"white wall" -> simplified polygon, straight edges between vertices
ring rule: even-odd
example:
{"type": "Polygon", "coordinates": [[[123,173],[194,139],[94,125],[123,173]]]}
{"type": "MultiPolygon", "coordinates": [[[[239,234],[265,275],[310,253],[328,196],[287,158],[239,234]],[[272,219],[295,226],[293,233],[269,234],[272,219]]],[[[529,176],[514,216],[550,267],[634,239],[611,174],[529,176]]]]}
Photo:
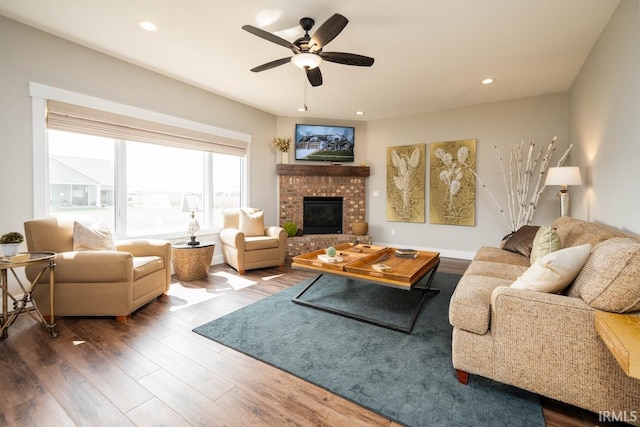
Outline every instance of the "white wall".
{"type": "MultiPolygon", "coordinates": [[[[498,159],[494,144],[498,146],[503,156],[507,159],[510,148],[524,140],[526,145],[532,140],[536,142],[535,151],[545,149],[554,136],[558,137],[553,166],[568,147],[568,93],[560,93],[422,114],[406,117],[369,122],[367,126],[367,151],[365,157],[371,166],[371,176],[368,183],[367,207],[369,231],[375,242],[440,250],[443,256],[470,258],[483,245],[496,245],[510,230],[499,211],[486,192],[478,184],[476,191],[476,223],[475,227],[429,224],[428,214],[429,184],[427,164],[426,207],[426,223],[412,223],[390,222],[386,221],[386,147],[426,143],[429,154],[429,143],[465,139],[477,139],[476,171],[498,200],[503,209],[507,209],[506,196],[498,159]],[[372,197],[373,191],[379,191],[379,197],[372,197]]],[[[533,218],[533,224],[548,224],[559,215],[559,203],[555,198],[552,190],[546,189],[533,218]]]]}
{"type": "MultiPolygon", "coordinates": [[[[186,119],[250,135],[252,139],[249,157],[250,165],[250,197],[249,204],[264,207],[268,221],[276,220],[277,199],[271,196],[276,193],[275,166],[262,160],[271,154],[269,141],[276,131],[276,116],[253,108],[64,40],[0,16],[0,170],[0,198],[2,206],[0,210],[0,234],[12,230],[21,231],[25,220],[33,217],[33,189],[32,147],[30,81],[186,119]]],[[[176,164],[176,169],[166,173],[185,173],[185,169],[176,164]]]]}
{"type": "Polygon", "coordinates": [[[573,84],[570,91],[570,135],[580,146],[580,165],[587,184],[576,191],[573,203],[581,217],[601,222],[640,234],[640,222],[637,215],[640,210],[640,173],[638,165],[640,158],[640,4],[638,0],[623,0],[620,4],[589,55],[573,84]]]}
{"type": "MultiPolygon", "coordinates": [[[[477,170],[505,208],[506,204],[494,143],[505,153],[517,142],[535,140],[538,148],[545,147],[552,136],[558,136],[557,158],[571,142],[577,143],[568,164],[580,162],[589,185],[572,190],[573,214],[578,217],[602,221],[638,232],[640,227],[632,217],[639,206],[635,183],[639,181],[634,162],[638,159],[640,72],[640,16],[638,0],[623,0],[584,65],[569,93],[561,93],[370,122],[347,121],[340,123],[356,126],[356,164],[367,162],[373,175],[368,179],[367,210],[370,233],[376,242],[440,249],[443,254],[469,256],[483,245],[496,243],[509,230],[483,188],[476,189],[476,227],[434,225],[427,222],[420,224],[387,222],[385,209],[386,173],[386,147],[473,138],[477,139],[477,170]],[[373,191],[379,191],[380,197],[372,197],[373,191]]],[[[253,139],[250,154],[250,204],[266,208],[268,222],[276,222],[277,202],[276,155],[269,143],[273,136],[293,136],[293,126],[298,119],[287,117],[280,118],[52,36],[0,16],[0,179],[5,185],[0,186],[0,231],[21,230],[23,220],[32,217],[31,110],[27,84],[32,81],[184,118],[251,135],[253,139]]],[[[533,223],[550,223],[558,214],[558,203],[551,191],[546,190],[533,223]]],[[[307,123],[325,123],[310,117],[307,123]]],[[[428,204],[428,181],[425,199],[428,204]]]]}

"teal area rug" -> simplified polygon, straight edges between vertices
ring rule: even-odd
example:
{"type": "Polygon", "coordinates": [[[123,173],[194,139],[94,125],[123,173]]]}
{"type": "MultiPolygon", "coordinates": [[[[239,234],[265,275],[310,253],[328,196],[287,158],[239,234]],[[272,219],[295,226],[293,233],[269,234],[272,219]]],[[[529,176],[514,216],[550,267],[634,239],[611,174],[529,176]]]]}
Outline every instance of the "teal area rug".
{"type": "MultiPolygon", "coordinates": [[[[195,332],[290,373],[404,425],[414,426],[545,426],[542,410],[537,395],[472,374],[468,386],[458,383],[451,361],[451,327],[448,322],[448,305],[460,276],[438,272],[431,287],[441,289],[438,294],[428,296],[421,313],[410,335],[296,304],[291,301],[312,279],[194,329],[195,332]]],[[[421,295],[417,292],[408,292],[325,275],[326,282],[312,288],[314,294],[304,294],[309,298],[320,298],[324,293],[323,303],[340,307],[402,322],[402,313],[421,295]]]]}

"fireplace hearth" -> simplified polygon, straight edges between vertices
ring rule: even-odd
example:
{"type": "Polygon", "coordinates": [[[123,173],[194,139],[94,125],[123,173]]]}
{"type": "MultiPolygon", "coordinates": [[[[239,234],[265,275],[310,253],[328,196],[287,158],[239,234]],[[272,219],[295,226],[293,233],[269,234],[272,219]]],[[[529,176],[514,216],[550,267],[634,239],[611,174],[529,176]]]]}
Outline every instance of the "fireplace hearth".
{"type": "Polygon", "coordinates": [[[343,230],[343,197],[303,197],[303,230],[305,234],[342,234],[343,230]]]}

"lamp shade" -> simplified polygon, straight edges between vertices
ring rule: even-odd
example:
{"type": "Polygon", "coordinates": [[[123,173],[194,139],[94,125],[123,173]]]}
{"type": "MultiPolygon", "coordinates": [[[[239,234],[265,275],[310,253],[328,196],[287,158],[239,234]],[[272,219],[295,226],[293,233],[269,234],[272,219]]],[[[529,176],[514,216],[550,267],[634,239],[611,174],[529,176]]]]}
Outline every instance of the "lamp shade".
{"type": "Polygon", "coordinates": [[[558,185],[562,186],[575,185],[582,185],[582,181],[579,167],[552,167],[549,168],[545,183],[545,185],[558,185]]]}
{"type": "Polygon", "coordinates": [[[203,212],[203,207],[202,209],[203,204],[202,195],[198,194],[185,194],[183,197],[181,210],[184,212],[203,212]]]}
{"type": "Polygon", "coordinates": [[[291,62],[292,62],[297,66],[302,69],[307,68],[312,69],[318,67],[322,61],[322,59],[319,55],[310,53],[301,53],[295,55],[291,58],[291,62]]]}

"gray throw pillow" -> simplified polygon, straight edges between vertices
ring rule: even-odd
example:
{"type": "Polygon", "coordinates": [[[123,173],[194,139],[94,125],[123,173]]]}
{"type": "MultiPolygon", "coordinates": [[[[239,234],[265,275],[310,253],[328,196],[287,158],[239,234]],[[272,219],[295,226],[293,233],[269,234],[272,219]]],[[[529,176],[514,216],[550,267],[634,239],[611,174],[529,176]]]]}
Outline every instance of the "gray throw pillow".
{"type": "Polygon", "coordinates": [[[518,253],[528,258],[530,258],[533,242],[536,234],[540,226],[525,225],[520,228],[507,239],[503,247],[503,249],[511,252],[518,253]]]}

